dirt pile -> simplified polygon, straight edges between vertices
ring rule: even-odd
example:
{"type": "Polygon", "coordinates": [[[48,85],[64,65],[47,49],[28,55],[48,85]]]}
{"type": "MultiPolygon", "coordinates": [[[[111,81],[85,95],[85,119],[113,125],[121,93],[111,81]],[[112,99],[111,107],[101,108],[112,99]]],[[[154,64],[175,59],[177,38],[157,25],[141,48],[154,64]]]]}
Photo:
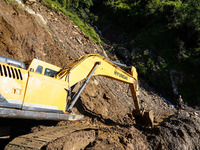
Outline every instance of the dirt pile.
{"type": "MultiPolygon", "coordinates": [[[[75,113],[85,114],[85,120],[74,122],[59,122],[57,126],[65,129],[68,134],[64,134],[57,139],[53,139],[45,143],[43,147],[45,149],[132,149],[161,149],[164,145],[164,149],[178,149],[187,148],[180,145],[184,143],[189,148],[199,149],[199,142],[197,138],[199,134],[199,130],[198,125],[199,121],[199,117],[188,117],[183,115],[182,117],[172,117],[160,125],[152,129],[147,129],[135,124],[135,121],[130,119],[127,115],[134,109],[134,105],[128,85],[102,77],[93,77],[82,94],[74,109],[75,113]],[[178,142],[180,146],[174,146],[172,142],[178,142]],[[87,125],[87,129],[82,127],[87,125]],[[193,140],[186,140],[190,138],[193,140]],[[72,128],[74,129],[72,133],[72,128]]],[[[34,13],[32,15],[16,4],[9,4],[4,0],[0,2],[0,54],[23,61],[31,60],[36,55],[40,59],[61,67],[72,62],[80,56],[90,53],[97,53],[106,56],[104,50],[92,42],[90,38],[81,31],[65,16],[60,12],[56,13],[43,6],[37,2],[25,8],[34,13]]],[[[142,82],[140,93],[140,97],[143,107],[148,110],[154,110],[156,119],[173,114],[176,111],[164,101],[162,97],[158,96],[152,88],[142,82]]],[[[48,126],[27,125],[35,138],[35,134],[39,135],[54,130],[49,128],[48,126]]],[[[19,124],[18,129],[24,127],[19,124]]],[[[26,134],[24,132],[20,134],[26,134]]]]}
{"type": "Polygon", "coordinates": [[[194,150],[194,149],[198,150],[200,147],[200,126],[199,128],[200,119],[199,117],[193,114],[189,114],[185,112],[183,112],[177,116],[173,116],[169,118],[159,126],[156,126],[153,130],[145,132],[147,133],[147,138],[150,142],[152,146],[153,145],[158,148],[163,150],[168,149],[173,149],[194,150]]]}
{"type": "Polygon", "coordinates": [[[27,61],[33,59],[35,54],[41,59],[50,62],[54,62],[54,64],[59,65],[59,66],[64,63],[67,63],[68,58],[69,60],[69,55],[67,55],[65,51],[56,46],[50,34],[44,30],[44,28],[38,23],[33,15],[31,15],[22,9],[18,9],[18,5],[12,6],[8,4],[4,1],[1,1],[0,9],[0,45],[1,49],[0,54],[6,56],[17,59],[23,61],[27,61]],[[51,57],[54,56],[58,56],[56,55],[60,56],[58,58],[56,57],[51,57]],[[62,62],[61,64],[61,60],[63,60],[62,62]]]}

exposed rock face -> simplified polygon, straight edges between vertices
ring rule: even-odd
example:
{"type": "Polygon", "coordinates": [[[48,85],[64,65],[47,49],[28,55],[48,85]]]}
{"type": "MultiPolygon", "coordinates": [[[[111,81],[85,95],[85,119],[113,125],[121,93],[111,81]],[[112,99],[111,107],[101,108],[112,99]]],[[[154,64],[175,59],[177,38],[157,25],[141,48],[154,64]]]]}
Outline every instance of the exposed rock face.
{"type": "Polygon", "coordinates": [[[130,61],[131,55],[130,51],[127,49],[123,47],[120,46],[116,48],[115,52],[119,57],[120,58],[124,61],[126,62],[124,63],[128,63],[130,61]]]}

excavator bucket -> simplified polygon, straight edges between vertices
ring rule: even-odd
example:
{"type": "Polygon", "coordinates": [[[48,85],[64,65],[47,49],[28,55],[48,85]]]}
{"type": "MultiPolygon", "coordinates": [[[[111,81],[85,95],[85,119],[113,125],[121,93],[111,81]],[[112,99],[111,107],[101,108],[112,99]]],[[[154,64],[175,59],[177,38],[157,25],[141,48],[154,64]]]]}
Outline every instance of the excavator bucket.
{"type": "Polygon", "coordinates": [[[152,110],[148,111],[144,111],[142,114],[141,112],[137,110],[133,110],[133,111],[132,113],[136,121],[136,123],[141,124],[147,127],[153,127],[154,125],[154,115],[152,110]]]}
{"type": "Polygon", "coordinates": [[[132,95],[133,100],[134,102],[135,110],[133,110],[132,114],[134,117],[136,121],[136,123],[143,124],[141,125],[149,126],[153,127],[154,119],[153,111],[152,110],[148,111],[144,110],[141,105],[138,97],[139,93],[139,87],[137,75],[136,68],[132,67],[129,71],[129,73],[133,76],[135,80],[134,79],[133,83],[130,83],[129,85],[132,95]]]}

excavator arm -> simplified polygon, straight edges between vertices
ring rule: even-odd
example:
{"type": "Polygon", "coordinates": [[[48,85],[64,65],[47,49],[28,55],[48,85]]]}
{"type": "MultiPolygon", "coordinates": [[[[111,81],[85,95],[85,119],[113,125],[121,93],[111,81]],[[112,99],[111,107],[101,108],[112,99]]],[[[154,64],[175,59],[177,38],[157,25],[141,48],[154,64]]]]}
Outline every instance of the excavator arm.
{"type": "Polygon", "coordinates": [[[153,119],[153,115],[151,111],[151,113],[145,112],[141,109],[141,106],[137,97],[139,93],[138,86],[138,80],[137,73],[135,67],[128,67],[129,71],[127,72],[125,71],[115,64],[109,61],[105,58],[100,55],[96,54],[90,54],[81,57],[77,60],[65,68],[60,71],[56,77],[65,80],[68,84],[66,88],[69,89],[78,82],[84,79],[86,80],[72,99],[71,105],[68,105],[66,111],[70,111],[76,102],[79,96],[87,84],[91,76],[102,76],[122,82],[127,83],[128,83],[131,90],[133,101],[134,101],[135,109],[133,112],[133,115],[138,117],[136,118],[143,118],[145,114],[145,122],[153,122],[152,117],[153,119]]]}

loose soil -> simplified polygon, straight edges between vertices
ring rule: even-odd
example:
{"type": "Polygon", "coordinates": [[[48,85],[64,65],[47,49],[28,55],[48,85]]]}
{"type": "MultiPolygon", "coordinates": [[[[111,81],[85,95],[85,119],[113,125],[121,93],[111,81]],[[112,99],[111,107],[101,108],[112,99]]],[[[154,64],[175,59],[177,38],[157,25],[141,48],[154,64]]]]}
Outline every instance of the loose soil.
{"type": "MultiPolygon", "coordinates": [[[[91,149],[127,149],[138,149],[136,150],[145,149],[200,149],[200,130],[199,126],[200,120],[200,111],[186,106],[184,110],[176,117],[176,110],[165,102],[150,86],[146,84],[140,79],[140,99],[144,108],[155,112],[155,118],[158,124],[153,128],[147,128],[140,124],[136,124],[134,119],[130,119],[129,115],[134,108],[134,106],[130,91],[126,84],[103,77],[93,77],[84,90],[73,110],[78,114],[82,114],[86,117],[80,121],[43,122],[27,120],[25,125],[23,120],[17,120],[12,136],[8,141],[4,140],[0,140],[1,147],[5,147],[12,140],[20,136],[29,136],[33,134],[39,135],[61,127],[67,134],[62,134],[62,129],[59,137],[49,141],[43,145],[42,149],[91,149]],[[74,129],[72,133],[69,129],[74,129]],[[86,126],[88,128],[82,128],[86,126]]],[[[80,56],[91,53],[97,53],[102,55],[108,59],[110,59],[101,47],[97,45],[65,16],[61,12],[55,13],[37,2],[31,5],[25,6],[36,13],[30,14],[21,6],[15,3],[10,5],[6,0],[0,0],[0,55],[6,56],[12,58],[22,61],[27,61],[33,59],[36,54],[39,59],[61,67],[62,67],[72,62],[80,56]]],[[[117,58],[114,54],[111,58],[117,60],[117,58]]],[[[77,89],[76,87],[73,92],[77,89]]]]}

